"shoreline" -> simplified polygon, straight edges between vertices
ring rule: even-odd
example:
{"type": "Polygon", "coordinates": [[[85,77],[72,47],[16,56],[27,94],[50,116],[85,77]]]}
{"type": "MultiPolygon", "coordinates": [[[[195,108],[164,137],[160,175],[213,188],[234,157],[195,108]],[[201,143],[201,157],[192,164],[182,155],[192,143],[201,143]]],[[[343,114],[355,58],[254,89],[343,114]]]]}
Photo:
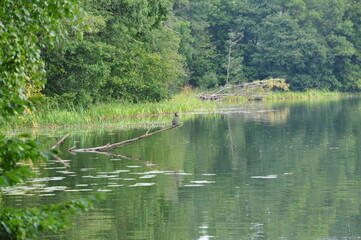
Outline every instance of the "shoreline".
{"type": "Polygon", "coordinates": [[[96,127],[119,127],[124,129],[144,126],[145,127],[157,127],[166,125],[172,118],[175,111],[181,113],[182,118],[204,113],[218,113],[222,106],[253,103],[257,102],[266,103],[276,103],[326,99],[333,98],[356,97],[361,95],[358,93],[347,93],[319,91],[311,90],[307,92],[291,92],[273,93],[267,96],[261,101],[249,101],[245,98],[231,99],[225,100],[221,102],[209,101],[203,101],[197,98],[198,92],[188,91],[175,95],[172,99],[156,103],[141,103],[137,104],[121,103],[105,103],[91,106],[89,109],[79,108],[67,109],[59,109],[42,110],[28,118],[23,124],[16,126],[7,126],[7,131],[13,132],[44,130],[75,129],[79,128],[84,129],[96,127]]]}

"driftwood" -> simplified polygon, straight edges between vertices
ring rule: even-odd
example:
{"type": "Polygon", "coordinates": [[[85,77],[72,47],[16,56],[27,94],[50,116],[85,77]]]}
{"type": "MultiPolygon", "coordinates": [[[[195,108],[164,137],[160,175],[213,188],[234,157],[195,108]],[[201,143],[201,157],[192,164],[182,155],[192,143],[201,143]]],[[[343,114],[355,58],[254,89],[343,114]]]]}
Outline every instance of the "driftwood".
{"type": "Polygon", "coordinates": [[[259,80],[254,82],[235,84],[229,84],[221,88],[214,93],[204,94],[200,96],[200,100],[220,100],[225,97],[234,96],[241,96],[246,97],[250,100],[262,100],[263,96],[268,93],[262,90],[269,89],[274,87],[279,88],[284,90],[288,90],[288,86],[285,79],[276,79],[259,80]],[[226,92],[230,90],[232,92],[226,92]]]}
{"type": "Polygon", "coordinates": [[[158,133],[172,129],[177,127],[180,125],[177,125],[162,129],[149,133],[149,128],[148,130],[145,134],[138,137],[120,142],[112,144],[108,144],[103,146],[89,148],[77,149],[68,149],[68,151],[75,152],[105,152],[110,149],[111,149],[140,140],[147,137],[154,135],[158,133]]]}
{"type": "Polygon", "coordinates": [[[58,145],[66,139],[70,134],[69,133],[65,135],[60,139],[60,140],[55,143],[57,144],[54,144],[51,148],[51,149],[55,149],[58,145]]]}

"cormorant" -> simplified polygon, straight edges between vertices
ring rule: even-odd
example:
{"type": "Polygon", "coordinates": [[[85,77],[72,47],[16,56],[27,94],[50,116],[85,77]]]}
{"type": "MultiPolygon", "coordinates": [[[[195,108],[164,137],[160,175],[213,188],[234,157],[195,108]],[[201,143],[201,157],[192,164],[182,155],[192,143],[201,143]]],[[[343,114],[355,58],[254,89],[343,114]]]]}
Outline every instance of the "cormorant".
{"type": "Polygon", "coordinates": [[[174,117],[172,121],[172,125],[173,127],[178,126],[179,122],[179,115],[177,111],[174,115],[174,117]]]}

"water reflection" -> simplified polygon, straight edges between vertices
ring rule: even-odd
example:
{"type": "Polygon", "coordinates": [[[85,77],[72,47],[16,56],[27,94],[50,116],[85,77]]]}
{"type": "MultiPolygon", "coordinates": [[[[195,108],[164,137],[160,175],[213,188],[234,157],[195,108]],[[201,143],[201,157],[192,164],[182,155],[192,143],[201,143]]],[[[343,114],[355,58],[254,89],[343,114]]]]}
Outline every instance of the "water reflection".
{"type": "Polygon", "coordinates": [[[275,106],[268,104],[256,103],[258,104],[247,104],[235,107],[225,107],[220,113],[226,114],[230,114],[238,119],[242,114],[242,120],[247,121],[266,122],[276,124],[285,122],[288,118],[290,111],[290,105],[283,105],[275,107],[275,106]]]}
{"type": "MultiPolygon", "coordinates": [[[[119,148],[109,155],[90,153],[70,154],[65,150],[75,145],[79,148],[104,145],[110,142],[117,142],[144,134],[145,129],[122,130],[112,129],[73,134],[61,145],[63,152],[60,157],[67,160],[69,167],[56,160],[37,166],[38,176],[16,190],[13,194],[6,197],[5,201],[16,206],[35,206],[39,204],[55,203],[84,196],[100,191],[106,192],[107,200],[96,205],[94,210],[79,216],[73,228],[57,236],[44,236],[45,239],[253,239],[359,239],[361,235],[361,191],[360,116],[361,102],[358,98],[272,105],[256,105],[242,106],[224,110],[222,114],[200,115],[183,122],[183,126],[119,148]]],[[[59,136],[50,136],[51,141],[59,136]]]]}

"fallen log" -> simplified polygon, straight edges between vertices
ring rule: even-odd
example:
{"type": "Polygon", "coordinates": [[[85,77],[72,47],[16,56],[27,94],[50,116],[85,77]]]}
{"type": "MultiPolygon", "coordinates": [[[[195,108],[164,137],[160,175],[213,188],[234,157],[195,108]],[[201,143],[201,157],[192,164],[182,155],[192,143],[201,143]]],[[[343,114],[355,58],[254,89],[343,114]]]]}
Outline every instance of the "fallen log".
{"type": "Polygon", "coordinates": [[[103,146],[89,148],[77,149],[68,149],[68,151],[73,152],[104,152],[110,149],[111,149],[140,140],[147,137],[154,135],[158,133],[172,129],[177,127],[180,125],[176,125],[167,128],[158,130],[151,133],[149,133],[149,129],[144,135],[142,135],[138,137],[120,142],[112,144],[108,144],[103,146]]]}
{"type": "Polygon", "coordinates": [[[69,133],[65,135],[51,147],[51,149],[55,149],[58,145],[66,139],[70,134],[69,133]]]}
{"type": "Polygon", "coordinates": [[[201,95],[200,98],[202,100],[215,100],[219,101],[226,97],[245,97],[251,100],[256,99],[260,99],[259,96],[267,94],[267,90],[274,88],[282,89],[286,91],[288,90],[288,86],[285,79],[274,78],[276,79],[257,80],[253,82],[234,84],[229,84],[220,88],[216,92],[201,95]]]}

